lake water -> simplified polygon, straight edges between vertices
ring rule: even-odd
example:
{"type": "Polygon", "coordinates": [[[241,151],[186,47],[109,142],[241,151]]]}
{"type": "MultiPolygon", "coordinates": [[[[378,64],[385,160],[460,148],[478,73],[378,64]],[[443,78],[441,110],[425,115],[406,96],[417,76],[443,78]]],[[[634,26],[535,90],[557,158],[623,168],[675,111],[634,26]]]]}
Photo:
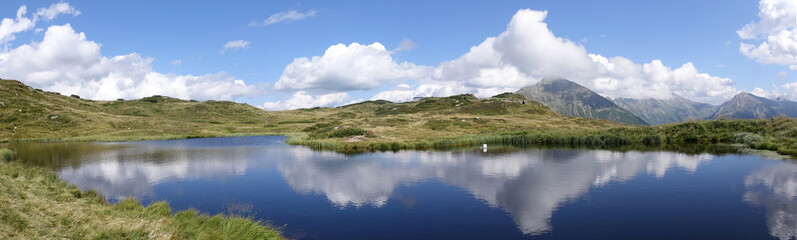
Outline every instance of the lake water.
{"type": "Polygon", "coordinates": [[[688,154],[671,152],[617,152],[602,150],[496,149],[480,150],[376,152],[352,155],[315,151],[306,147],[286,145],[283,137],[266,136],[113,143],[24,143],[16,146],[19,157],[28,162],[52,168],[65,180],[85,190],[96,189],[113,202],[132,196],[146,204],[165,199],[177,210],[194,208],[206,213],[248,213],[282,227],[287,237],[298,239],[674,239],[789,239],[797,237],[797,165],[788,160],[773,160],[751,155],[688,154]]]}

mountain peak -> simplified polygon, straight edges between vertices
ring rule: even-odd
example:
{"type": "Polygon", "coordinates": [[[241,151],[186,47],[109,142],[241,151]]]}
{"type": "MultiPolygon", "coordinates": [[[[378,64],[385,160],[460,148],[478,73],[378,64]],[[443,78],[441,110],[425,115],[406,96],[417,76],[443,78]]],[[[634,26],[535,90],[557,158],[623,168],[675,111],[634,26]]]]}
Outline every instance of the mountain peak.
{"type": "Polygon", "coordinates": [[[610,100],[574,82],[561,78],[546,78],[534,85],[524,87],[516,92],[531,100],[539,102],[547,106],[557,112],[564,115],[607,120],[624,123],[639,125],[647,125],[646,122],[624,109],[618,106],[610,100]]]}
{"type": "Polygon", "coordinates": [[[711,118],[717,118],[721,117],[741,119],[757,119],[778,117],[780,116],[793,117],[797,117],[797,103],[787,100],[782,100],[778,101],[763,97],[757,96],[751,93],[745,92],[740,92],[727,102],[721,105],[716,113],[711,118]]]}

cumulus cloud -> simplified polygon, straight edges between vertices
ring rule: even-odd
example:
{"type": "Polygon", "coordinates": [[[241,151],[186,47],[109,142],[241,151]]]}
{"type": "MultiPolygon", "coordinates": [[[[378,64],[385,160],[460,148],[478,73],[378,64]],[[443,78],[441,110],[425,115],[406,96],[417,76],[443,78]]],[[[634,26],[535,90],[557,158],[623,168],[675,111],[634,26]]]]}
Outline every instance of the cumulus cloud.
{"type": "Polygon", "coordinates": [[[253,26],[266,26],[274,24],[281,22],[289,22],[298,21],[306,18],[315,16],[317,12],[314,8],[305,12],[300,12],[293,10],[282,12],[277,13],[270,16],[265,20],[261,23],[252,22],[248,25],[253,26]]]}
{"type": "Polygon", "coordinates": [[[349,45],[339,44],[329,47],[322,56],[296,58],[285,68],[281,77],[274,85],[277,90],[326,91],[372,90],[387,83],[394,83],[399,81],[412,80],[428,76],[429,67],[420,66],[407,62],[397,63],[391,55],[391,51],[386,50],[382,44],[376,42],[369,45],[362,45],[354,42],[349,45]]]}
{"type": "Polygon", "coordinates": [[[737,31],[738,36],[743,39],[754,39],[761,35],[765,35],[778,32],[792,28],[797,24],[797,19],[795,19],[795,15],[797,12],[797,4],[792,0],[761,0],[759,3],[759,10],[758,17],[761,19],[757,22],[752,22],[746,25],[741,29],[737,31]]]}
{"type": "Polygon", "coordinates": [[[797,1],[791,0],[760,0],[759,5],[758,22],[752,22],[746,25],[741,29],[737,31],[738,36],[743,39],[750,40],[755,40],[759,38],[764,38],[759,44],[742,42],[739,49],[742,54],[763,64],[770,64],[787,65],[793,70],[797,70],[797,28],[797,1]]]}
{"type": "Polygon", "coordinates": [[[393,51],[386,50],[382,44],[361,45],[354,42],[348,46],[341,44],[333,45],[321,56],[297,58],[286,67],[280,79],[274,86],[279,90],[322,92],[326,90],[338,92],[360,90],[369,90],[410,81],[417,83],[414,89],[394,88],[377,93],[371,98],[395,101],[406,101],[414,97],[443,96],[466,93],[471,93],[479,97],[488,97],[504,92],[512,92],[522,87],[534,84],[544,77],[563,77],[585,86],[605,96],[635,98],[671,98],[673,93],[693,100],[714,103],[721,103],[739,92],[730,79],[710,75],[699,71],[693,63],[687,62],[676,68],[664,65],[659,59],[640,64],[623,57],[607,57],[589,53],[581,44],[556,36],[544,22],[548,12],[523,9],[515,14],[504,32],[495,37],[489,37],[457,59],[442,62],[436,67],[416,65],[408,62],[397,63],[391,55],[395,51],[407,49],[414,45],[407,41],[393,51]]]}
{"type": "Polygon", "coordinates": [[[670,98],[673,93],[695,100],[716,103],[726,100],[738,92],[730,79],[713,76],[699,72],[693,63],[686,63],[674,69],[657,60],[642,64],[635,63],[624,57],[607,57],[588,53],[584,47],[572,41],[555,36],[544,21],[547,15],[547,11],[537,11],[524,9],[517,12],[507,26],[507,30],[496,37],[490,37],[459,58],[442,63],[435,69],[433,79],[442,82],[456,82],[468,89],[498,88],[502,87],[515,89],[534,83],[545,77],[563,77],[576,82],[609,97],[652,98],[670,98]]]}
{"type": "Polygon", "coordinates": [[[288,99],[284,101],[269,102],[265,102],[262,107],[268,110],[282,110],[317,107],[321,106],[322,107],[331,106],[345,102],[345,101],[351,97],[347,93],[343,92],[326,94],[314,97],[304,91],[297,91],[288,99]]]}
{"type": "Polygon", "coordinates": [[[233,40],[235,41],[230,41],[224,44],[223,48],[220,51],[221,54],[223,54],[227,51],[232,50],[243,50],[248,49],[250,45],[250,41],[240,40],[233,40]]]}
{"type": "Polygon", "coordinates": [[[27,14],[27,6],[23,5],[19,7],[16,13],[16,18],[13,19],[9,18],[3,18],[0,22],[0,44],[5,45],[9,42],[15,40],[15,34],[20,32],[32,30],[38,21],[42,19],[48,21],[53,19],[61,14],[69,14],[76,16],[80,14],[80,11],[67,3],[63,2],[59,3],[53,4],[45,8],[39,8],[33,15],[32,19],[26,16],[27,14]]]}
{"type": "Polygon", "coordinates": [[[178,59],[176,60],[174,60],[169,63],[170,66],[181,66],[182,62],[182,60],[178,59]]]}
{"type": "Polygon", "coordinates": [[[222,72],[199,76],[187,75],[165,74],[152,71],[152,58],[144,58],[137,53],[108,57],[101,55],[100,44],[87,39],[84,33],[76,33],[70,24],[49,26],[41,42],[34,42],[0,53],[0,74],[6,78],[15,78],[35,87],[67,94],[75,94],[91,99],[110,100],[120,98],[139,98],[158,94],[187,99],[195,99],[204,100],[208,99],[231,100],[239,96],[256,93],[256,88],[246,85],[243,80],[237,79],[222,72]]]}

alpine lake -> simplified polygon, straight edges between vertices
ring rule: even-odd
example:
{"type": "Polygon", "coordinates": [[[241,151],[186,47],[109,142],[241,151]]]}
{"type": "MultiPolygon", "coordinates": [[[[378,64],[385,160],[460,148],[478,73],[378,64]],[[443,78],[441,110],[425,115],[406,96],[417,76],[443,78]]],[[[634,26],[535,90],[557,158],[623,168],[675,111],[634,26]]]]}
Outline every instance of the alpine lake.
{"type": "Polygon", "coordinates": [[[252,216],[282,228],[283,234],[289,239],[792,239],[797,238],[797,161],[734,151],[601,150],[565,148],[529,148],[490,146],[485,150],[477,147],[437,151],[372,152],[352,154],[313,150],[307,147],[288,145],[281,136],[257,136],[111,143],[87,142],[20,143],[12,146],[22,161],[52,169],[64,180],[85,190],[95,189],[113,203],[132,196],[145,204],[165,200],[177,211],[192,208],[211,215],[220,213],[252,216]]]}

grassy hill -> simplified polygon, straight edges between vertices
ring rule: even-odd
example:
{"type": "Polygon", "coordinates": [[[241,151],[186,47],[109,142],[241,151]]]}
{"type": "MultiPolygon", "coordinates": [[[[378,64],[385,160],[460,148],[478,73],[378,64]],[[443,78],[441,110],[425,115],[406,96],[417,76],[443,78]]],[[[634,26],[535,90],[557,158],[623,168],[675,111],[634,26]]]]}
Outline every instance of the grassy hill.
{"type": "Polygon", "coordinates": [[[426,98],[416,102],[396,103],[382,100],[365,102],[334,108],[319,108],[284,111],[267,111],[245,104],[223,101],[190,101],[161,96],[154,96],[136,100],[94,101],[34,89],[14,80],[0,80],[0,140],[94,140],[105,141],[269,134],[286,134],[298,141],[368,143],[379,143],[405,141],[503,131],[517,131],[531,129],[595,129],[623,126],[613,122],[562,116],[536,102],[526,100],[523,96],[509,93],[486,99],[479,99],[471,95],[462,95],[440,98],[426,98]],[[355,136],[365,136],[360,138],[350,139],[355,136]]]}
{"type": "Polygon", "coordinates": [[[530,130],[535,131],[582,131],[627,126],[609,121],[564,116],[554,112],[539,103],[527,100],[522,95],[506,93],[491,98],[479,99],[469,94],[446,97],[429,97],[416,102],[396,103],[381,100],[364,102],[335,108],[321,108],[281,112],[280,114],[293,115],[297,119],[305,119],[310,116],[310,125],[302,125],[298,137],[290,138],[288,142],[324,148],[335,147],[360,149],[430,148],[439,140],[454,137],[530,130]]]}
{"type": "Polygon", "coordinates": [[[47,92],[35,89],[13,80],[0,80],[0,140],[115,140],[160,139],[206,136],[233,135],[243,133],[253,134],[265,131],[263,125],[271,120],[268,112],[248,105],[225,101],[212,101],[198,102],[159,96],[154,96],[136,100],[98,101],[81,99],[77,96],[64,96],[57,93],[47,92]]]}
{"type": "Polygon", "coordinates": [[[369,101],[333,108],[318,108],[283,111],[267,111],[245,104],[223,101],[207,101],[201,102],[156,96],[136,100],[94,101],[33,89],[17,81],[0,79],[0,141],[51,140],[76,140],[113,141],[199,137],[278,134],[288,136],[288,143],[341,151],[416,149],[441,148],[482,144],[549,144],[586,145],[600,147],[639,144],[655,146],[690,143],[740,143],[754,148],[771,150],[797,156],[797,120],[788,118],[749,120],[729,120],[693,121],[652,127],[634,126],[602,120],[564,116],[537,102],[527,100],[523,95],[507,93],[488,98],[480,99],[469,94],[446,97],[432,97],[413,102],[395,103],[383,100],[369,101]]]}

